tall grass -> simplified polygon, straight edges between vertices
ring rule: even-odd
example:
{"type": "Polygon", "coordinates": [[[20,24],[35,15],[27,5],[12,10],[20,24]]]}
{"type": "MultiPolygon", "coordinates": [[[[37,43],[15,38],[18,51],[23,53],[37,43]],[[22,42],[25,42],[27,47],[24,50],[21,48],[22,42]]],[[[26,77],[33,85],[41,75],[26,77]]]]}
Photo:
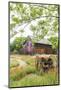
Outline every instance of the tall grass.
{"type": "MultiPolygon", "coordinates": [[[[39,85],[37,86],[42,85],[49,85],[58,84],[58,74],[57,69],[51,72],[50,70],[48,73],[39,74],[41,73],[37,71],[35,67],[35,59],[31,57],[33,56],[27,55],[17,55],[19,56],[15,55],[14,58],[15,60],[12,61],[10,67],[10,87],[14,87],[27,86],[35,86],[39,85]],[[23,68],[19,67],[18,64],[17,60],[18,58],[26,62],[28,64],[23,68]]],[[[52,57],[54,61],[56,60],[57,62],[57,58],[54,56],[52,57]]]]}
{"type": "Polygon", "coordinates": [[[15,70],[11,70],[10,76],[10,80],[18,80],[22,78],[28,74],[33,73],[37,72],[36,71],[36,68],[29,65],[24,68],[16,68],[15,70]]]}
{"type": "Polygon", "coordinates": [[[10,68],[15,67],[19,65],[19,62],[16,60],[10,60],[10,68]]]}
{"type": "Polygon", "coordinates": [[[10,86],[12,87],[16,87],[17,85],[17,87],[22,86],[31,86],[44,85],[49,85],[58,84],[58,76],[56,74],[52,73],[53,74],[47,73],[49,74],[46,74],[42,76],[34,74],[30,74],[26,76],[20,80],[19,81],[15,81],[11,82],[10,86]]]}

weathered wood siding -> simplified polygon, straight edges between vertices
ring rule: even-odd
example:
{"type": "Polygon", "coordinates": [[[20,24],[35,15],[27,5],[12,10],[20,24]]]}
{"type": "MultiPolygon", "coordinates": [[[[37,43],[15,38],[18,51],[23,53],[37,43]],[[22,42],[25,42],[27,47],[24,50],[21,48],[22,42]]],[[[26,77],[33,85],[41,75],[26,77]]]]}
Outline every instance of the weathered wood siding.
{"type": "Polygon", "coordinates": [[[34,47],[35,47],[34,52],[36,53],[40,53],[40,54],[44,53],[47,54],[51,54],[52,52],[52,46],[51,45],[39,44],[35,44],[34,47]]]}

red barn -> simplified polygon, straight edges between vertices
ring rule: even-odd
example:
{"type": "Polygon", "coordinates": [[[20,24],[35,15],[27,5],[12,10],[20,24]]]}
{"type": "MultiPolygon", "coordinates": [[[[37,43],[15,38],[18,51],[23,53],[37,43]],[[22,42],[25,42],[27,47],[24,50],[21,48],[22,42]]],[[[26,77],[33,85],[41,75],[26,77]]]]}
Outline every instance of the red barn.
{"type": "Polygon", "coordinates": [[[51,43],[47,40],[46,39],[42,39],[42,40],[35,43],[34,44],[35,49],[34,50],[35,53],[44,54],[51,54],[52,52],[52,47],[51,43]]]}

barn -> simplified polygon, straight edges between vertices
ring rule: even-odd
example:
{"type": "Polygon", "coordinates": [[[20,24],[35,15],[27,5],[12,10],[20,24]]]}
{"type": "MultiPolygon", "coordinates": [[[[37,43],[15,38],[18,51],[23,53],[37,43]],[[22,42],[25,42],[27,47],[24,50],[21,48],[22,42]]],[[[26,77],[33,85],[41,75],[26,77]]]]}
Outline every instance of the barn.
{"type": "Polygon", "coordinates": [[[34,52],[40,54],[51,54],[52,52],[52,46],[50,42],[46,39],[42,39],[42,40],[34,43],[34,52]]]}

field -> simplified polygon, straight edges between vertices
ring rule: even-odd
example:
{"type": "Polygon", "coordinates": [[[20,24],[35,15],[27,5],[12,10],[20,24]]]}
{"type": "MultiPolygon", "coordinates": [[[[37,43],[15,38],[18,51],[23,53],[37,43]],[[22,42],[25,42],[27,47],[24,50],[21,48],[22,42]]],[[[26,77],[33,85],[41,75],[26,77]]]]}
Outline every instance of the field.
{"type": "MultiPolygon", "coordinates": [[[[58,83],[58,69],[56,68],[53,70],[49,70],[48,72],[44,72],[40,73],[39,70],[38,72],[35,66],[35,55],[31,56],[32,55],[24,55],[12,54],[14,55],[10,55],[10,78],[9,76],[10,80],[10,87],[16,87],[29,86],[33,86],[48,85],[54,85],[52,84],[57,85],[58,83]]],[[[56,55],[52,55],[53,57],[54,62],[57,61],[58,61],[56,55]]]]}

